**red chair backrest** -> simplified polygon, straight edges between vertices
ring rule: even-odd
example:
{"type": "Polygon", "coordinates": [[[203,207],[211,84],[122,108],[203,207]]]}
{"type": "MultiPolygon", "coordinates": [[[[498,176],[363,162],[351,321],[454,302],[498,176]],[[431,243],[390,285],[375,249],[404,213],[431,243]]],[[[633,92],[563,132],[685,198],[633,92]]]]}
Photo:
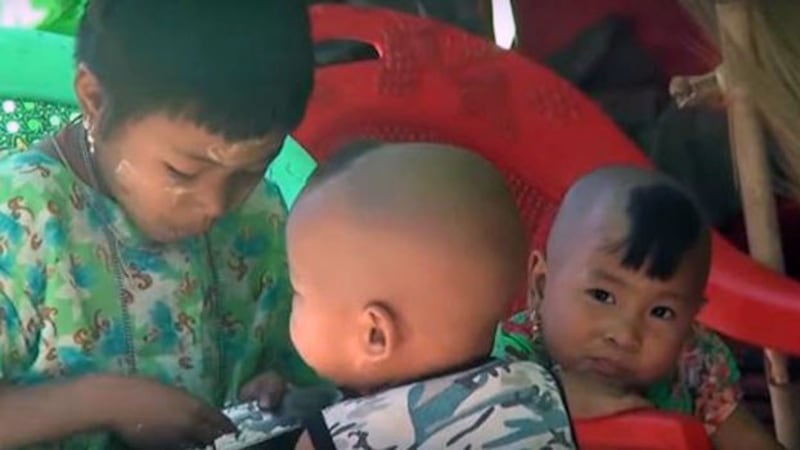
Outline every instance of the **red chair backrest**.
{"type": "Polygon", "coordinates": [[[600,165],[617,162],[646,165],[647,161],[596,107],[577,93],[570,85],[544,68],[513,54],[501,51],[481,40],[451,27],[415,17],[380,9],[327,5],[312,7],[315,40],[349,39],[371,43],[381,55],[380,59],[323,68],[317,72],[316,86],[306,118],[295,137],[317,160],[323,160],[347,142],[361,138],[392,140],[448,142],[475,150],[497,165],[508,177],[516,193],[534,244],[542,244],[559,199],[574,179],[600,165]]]}
{"type": "MultiPolygon", "coordinates": [[[[483,40],[449,26],[386,10],[319,4],[311,10],[315,40],[350,39],[372,44],[380,54],[380,59],[327,67],[318,71],[317,82],[307,116],[296,137],[316,159],[323,160],[347,141],[360,138],[414,141],[440,141],[459,145],[481,153],[506,174],[522,210],[533,246],[542,246],[555,209],[565,191],[576,178],[600,166],[617,163],[647,166],[647,160],[598,107],[546,68],[513,53],[501,51],[483,40]]],[[[715,235],[712,273],[707,292],[710,301],[701,314],[701,321],[709,327],[741,341],[800,355],[800,285],[755,263],[715,235]]]]}

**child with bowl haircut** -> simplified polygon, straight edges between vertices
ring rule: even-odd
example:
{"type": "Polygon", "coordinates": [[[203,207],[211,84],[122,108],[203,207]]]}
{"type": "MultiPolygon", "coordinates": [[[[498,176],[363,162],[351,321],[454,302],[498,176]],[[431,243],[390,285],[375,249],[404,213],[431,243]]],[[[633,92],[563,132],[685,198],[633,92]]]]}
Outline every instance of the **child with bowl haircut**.
{"type": "Polygon", "coordinates": [[[549,359],[562,381],[573,418],[583,418],[607,415],[626,410],[651,407],[694,415],[705,425],[717,449],[760,449],[781,448],[742,405],[738,369],[730,351],[718,336],[698,326],[695,320],[704,302],[703,294],[711,266],[711,231],[694,198],[676,182],[656,172],[628,167],[608,167],[592,172],[576,182],[566,194],[550,232],[545,255],[534,252],[529,263],[529,310],[512,318],[500,330],[495,353],[543,361],[549,359]]]}

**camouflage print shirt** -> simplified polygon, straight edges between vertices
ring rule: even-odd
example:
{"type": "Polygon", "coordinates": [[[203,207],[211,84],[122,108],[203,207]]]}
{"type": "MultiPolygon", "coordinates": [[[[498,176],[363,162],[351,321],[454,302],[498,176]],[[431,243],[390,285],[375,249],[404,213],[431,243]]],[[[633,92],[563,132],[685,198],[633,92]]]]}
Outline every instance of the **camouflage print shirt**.
{"type": "Polygon", "coordinates": [[[492,449],[562,450],[576,448],[561,390],[556,380],[546,368],[531,362],[508,362],[496,359],[490,359],[468,369],[391,388],[369,396],[344,401],[326,409],[307,424],[307,429],[316,449],[492,449]]]}

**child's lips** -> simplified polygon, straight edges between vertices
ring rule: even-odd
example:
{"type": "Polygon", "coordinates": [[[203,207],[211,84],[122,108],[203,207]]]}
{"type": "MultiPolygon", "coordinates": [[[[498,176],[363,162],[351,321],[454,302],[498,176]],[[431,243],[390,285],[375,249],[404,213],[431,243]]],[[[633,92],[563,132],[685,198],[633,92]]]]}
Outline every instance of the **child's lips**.
{"type": "Polygon", "coordinates": [[[605,358],[596,358],[592,357],[587,359],[588,367],[590,370],[604,377],[611,378],[618,378],[623,376],[628,373],[628,372],[622,364],[614,360],[605,358]]]}

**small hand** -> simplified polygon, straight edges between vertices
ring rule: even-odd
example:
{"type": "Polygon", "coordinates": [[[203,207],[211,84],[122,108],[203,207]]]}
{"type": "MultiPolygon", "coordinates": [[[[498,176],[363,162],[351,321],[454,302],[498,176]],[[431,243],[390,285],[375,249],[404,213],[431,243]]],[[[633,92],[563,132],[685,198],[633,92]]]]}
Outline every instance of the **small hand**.
{"type": "Polygon", "coordinates": [[[287,385],[281,376],[274,372],[270,371],[257,376],[246,384],[241,390],[239,396],[241,401],[250,402],[255,401],[262,410],[275,410],[280,407],[284,395],[287,389],[287,385]]]}
{"type": "Polygon", "coordinates": [[[236,431],[236,428],[223,413],[180,389],[165,385],[150,379],[134,377],[109,377],[106,385],[109,393],[111,429],[131,447],[139,449],[177,449],[203,447],[212,444],[218,437],[236,431]]]}

